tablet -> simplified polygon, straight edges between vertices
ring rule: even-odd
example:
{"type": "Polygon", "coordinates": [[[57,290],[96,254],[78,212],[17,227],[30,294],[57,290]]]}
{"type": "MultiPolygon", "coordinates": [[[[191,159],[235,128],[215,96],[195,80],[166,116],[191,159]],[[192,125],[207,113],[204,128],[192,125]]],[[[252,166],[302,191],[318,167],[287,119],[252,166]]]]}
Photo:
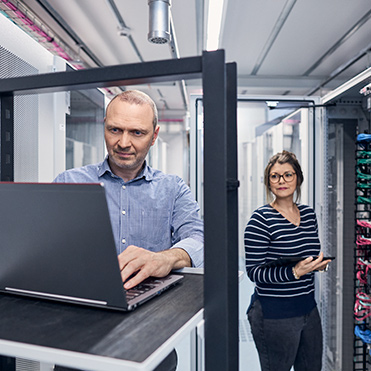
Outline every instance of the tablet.
{"type": "Polygon", "coordinates": [[[280,257],[279,259],[273,260],[262,265],[264,267],[277,267],[291,265],[295,265],[297,262],[302,260],[306,258],[307,257],[280,257]]]}
{"type": "MultiPolygon", "coordinates": [[[[266,267],[277,267],[290,265],[294,265],[298,262],[307,258],[308,257],[301,257],[297,256],[295,257],[281,257],[275,260],[266,263],[261,266],[266,267]]],[[[327,257],[327,256],[323,258],[323,261],[328,260],[333,260],[336,258],[334,257],[327,257]]],[[[318,256],[314,256],[313,259],[314,260],[318,258],[318,256]]]]}

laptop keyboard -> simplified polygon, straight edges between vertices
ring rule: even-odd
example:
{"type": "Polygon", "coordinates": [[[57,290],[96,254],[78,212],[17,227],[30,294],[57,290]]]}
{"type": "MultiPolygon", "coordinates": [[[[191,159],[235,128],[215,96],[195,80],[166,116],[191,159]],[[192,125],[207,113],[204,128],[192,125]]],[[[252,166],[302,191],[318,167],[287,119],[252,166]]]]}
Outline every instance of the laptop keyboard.
{"type": "Polygon", "coordinates": [[[153,280],[152,282],[147,282],[145,281],[132,288],[128,290],[126,290],[126,296],[128,300],[131,300],[143,294],[144,294],[152,289],[156,288],[161,281],[157,280],[153,280]]]}

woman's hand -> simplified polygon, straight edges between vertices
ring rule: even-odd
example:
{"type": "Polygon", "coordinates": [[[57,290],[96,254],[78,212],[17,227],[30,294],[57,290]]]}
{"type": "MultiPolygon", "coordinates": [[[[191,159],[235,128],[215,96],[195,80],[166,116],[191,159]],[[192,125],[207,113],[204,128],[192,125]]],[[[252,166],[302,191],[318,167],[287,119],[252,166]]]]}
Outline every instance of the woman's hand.
{"type": "Polygon", "coordinates": [[[328,264],[331,260],[323,260],[323,252],[321,252],[317,259],[315,259],[311,256],[305,259],[300,261],[295,265],[294,270],[296,274],[299,278],[304,275],[316,270],[321,271],[327,268],[328,264]]]}

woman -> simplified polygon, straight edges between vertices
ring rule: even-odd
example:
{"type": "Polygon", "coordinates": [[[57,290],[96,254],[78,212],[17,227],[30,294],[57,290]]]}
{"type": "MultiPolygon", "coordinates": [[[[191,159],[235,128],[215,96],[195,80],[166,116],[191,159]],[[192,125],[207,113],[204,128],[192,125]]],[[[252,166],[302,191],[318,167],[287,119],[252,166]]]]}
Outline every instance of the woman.
{"type": "Polygon", "coordinates": [[[323,254],[320,250],[317,222],[314,210],[308,206],[296,203],[300,197],[300,188],[303,181],[303,176],[299,162],[293,153],[285,151],[272,156],[265,170],[264,181],[268,198],[272,202],[256,210],[247,225],[244,236],[247,274],[255,284],[255,290],[247,313],[256,347],[258,351],[262,371],[289,371],[293,365],[296,371],[320,371],[322,358],[322,328],[314,296],[314,272],[326,269],[330,260],[323,260],[323,254]],[[293,258],[303,258],[295,263],[278,266],[273,262],[280,258],[293,258]]]}

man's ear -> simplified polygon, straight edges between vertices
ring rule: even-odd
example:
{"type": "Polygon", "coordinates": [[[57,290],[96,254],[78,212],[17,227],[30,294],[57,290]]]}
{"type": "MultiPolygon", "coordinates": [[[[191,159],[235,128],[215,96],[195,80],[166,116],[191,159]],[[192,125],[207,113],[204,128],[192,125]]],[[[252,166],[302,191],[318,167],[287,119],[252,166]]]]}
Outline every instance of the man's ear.
{"type": "Polygon", "coordinates": [[[158,125],[157,125],[154,132],[152,141],[151,145],[152,147],[155,143],[156,139],[157,139],[160,128],[158,125]]]}

